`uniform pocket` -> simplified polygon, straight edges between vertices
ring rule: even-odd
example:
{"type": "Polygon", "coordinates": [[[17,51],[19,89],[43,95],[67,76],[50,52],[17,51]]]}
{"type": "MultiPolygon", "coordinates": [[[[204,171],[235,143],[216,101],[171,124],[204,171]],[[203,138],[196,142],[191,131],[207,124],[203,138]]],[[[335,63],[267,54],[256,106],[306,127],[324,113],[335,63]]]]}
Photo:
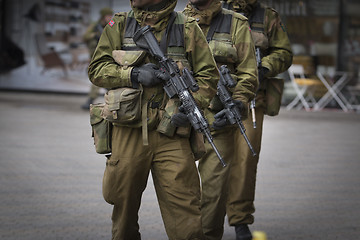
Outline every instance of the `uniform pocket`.
{"type": "Polygon", "coordinates": [[[112,124],[101,116],[101,113],[104,107],[104,106],[103,102],[99,104],[91,104],[90,107],[90,122],[92,129],[92,136],[94,140],[95,149],[97,153],[102,154],[112,153],[111,152],[111,142],[112,124]]]}

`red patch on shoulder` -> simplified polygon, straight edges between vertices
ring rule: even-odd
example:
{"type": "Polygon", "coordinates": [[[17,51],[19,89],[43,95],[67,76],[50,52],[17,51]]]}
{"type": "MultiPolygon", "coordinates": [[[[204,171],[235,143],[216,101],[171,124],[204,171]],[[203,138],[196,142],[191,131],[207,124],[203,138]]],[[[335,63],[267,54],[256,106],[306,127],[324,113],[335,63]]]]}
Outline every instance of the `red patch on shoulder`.
{"type": "Polygon", "coordinates": [[[113,20],[110,20],[108,24],[112,27],[115,23],[113,20]]]}

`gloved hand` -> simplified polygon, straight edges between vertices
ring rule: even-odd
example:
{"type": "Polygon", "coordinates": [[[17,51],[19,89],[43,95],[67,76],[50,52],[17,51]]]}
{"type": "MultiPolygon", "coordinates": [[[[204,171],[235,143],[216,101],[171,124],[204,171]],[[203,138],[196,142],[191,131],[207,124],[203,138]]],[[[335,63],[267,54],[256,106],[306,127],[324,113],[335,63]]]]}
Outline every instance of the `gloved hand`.
{"type": "Polygon", "coordinates": [[[262,82],[263,81],[265,76],[269,71],[269,69],[265,67],[260,67],[258,70],[258,76],[259,82],[262,82]]]}
{"type": "Polygon", "coordinates": [[[187,115],[184,113],[180,111],[179,113],[174,114],[171,118],[171,124],[177,127],[184,127],[189,125],[190,121],[188,119],[187,115]]]}
{"type": "Polygon", "coordinates": [[[165,81],[169,79],[169,75],[165,73],[159,69],[159,67],[152,63],[148,63],[146,64],[145,64],[140,67],[134,67],[131,73],[131,80],[134,87],[137,88],[139,83],[143,85],[144,86],[149,87],[154,86],[161,83],[163,81],[165,81]]]}
{"type": "Polygon", "coordinates": [[[212,127],[216,130],[220,129],[224,127],[229,124],[230,124],[226,116],[226,109],[224,109],[214,115],[215,120],[214,121],[212,127]]]}
{"type": "Polygon", "coordinates": [[[238,100],[233,100],[241,115],[242,119],[242,121],[247,119],[248,117],[248,104],[244,104],[242,101],[238,100]]]}
{"type": "MultiPolygon", "coordinates": [[[[230,124],[226,116],[226,109],[224,109],[214,115],[215,120],[213,123],[212,127],[215,129],[220,129],[230,124]]],[[[241,115],[241,119],[242,121],[246,119],[248,115],[248,112],[247,105],[242,103],[240,100],[233,100],[241,115]]]]}

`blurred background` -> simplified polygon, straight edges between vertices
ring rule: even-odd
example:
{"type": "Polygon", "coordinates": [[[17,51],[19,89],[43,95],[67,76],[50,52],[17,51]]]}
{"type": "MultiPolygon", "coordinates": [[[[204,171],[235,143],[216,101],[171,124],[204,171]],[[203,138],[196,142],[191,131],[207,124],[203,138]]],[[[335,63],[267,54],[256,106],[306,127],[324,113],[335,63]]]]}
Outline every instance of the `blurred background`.
{"type": "MultiPolygon", "coordinates": [[[[91,86],[87,76],[89,51],[81,38],[88,26],[100,18],[99,10],[108,6],[116,12],[126,11],[130,9],[128,0],[0,0],[0,235],[0,239],[12,240],[25,239],[79,239],[94,240],[111,238],[111,220],[112,206],[107,204],[102,197],[102,177],[105,165],[105,157],[96,153],[94,148],[88,112],[81,109],[91,86]]],[[[258,170],[255,223],[249,228],[266,232],[269,240],[348,239],[358,239],[360,234],[360,121],[359,76],[360,54],[360,0],[264,0],[263,2],[276,9],[284,22],[291,42],[294,55],[293,66],[279,77],[286,79],[280,114],[276,117],[265,116],[261,155],[258,170]]],[[[140,230],[144,240],[154,240],[167,239],[157,202],[151,177],[143,197],[139,217],[140,230]]],[[[235,239],[234,229],[226,223],[223,240],[235,239]]],[[[177,10],[181,11],[186,4],[187,0],[178,0],[177,10]]],[[[103,102],[101,94],[106,90],[102,89],[97,100],[103,102]]]]}
{"type": "MultiPolygon", "coordinates": [[[[1,0],[0,18],[1,40],[1,51],[0,88],[7,89],[31,89],[53,91],[67,91],[84,93],[88,91],[90,83],[87,79],[86,68],[89,61],[88,49],[82,39],[87,26],[99,19],[99,10],[104,7],[110,7],[116,12],[130,10],[129,1],[103,0],[105,1],[87,0],[1,0]]],[[[294,55],[293,64],[302,64],[304,76],[320,81],[318,74],[322,74],[331,87],[346,71],[346,80],[340,84],[339,88],[344,96],[343,102],[347,110],[358,110],[358,87],[360,56],[360,2],[355,0],[260,0],[278,11],[285,25],[291,42],[294,55]]],[[[290,103],[298,94],[296,87],[291,81],[290,75],[286,72],[281,76],[286,79],[285,90],[282,101],[284,105],[290,103]]],[[[313,87],[317,85],[312,94],[318,101],[330,88],[319,81],[310,83],[313,87]]],[[[335,99],[328,99],[326,103],[321,102],[320,107],[337,108],[346,109],[335,99]]],[[[176,10],[183,10],[187,0],[179,0],[176,10]]]]}

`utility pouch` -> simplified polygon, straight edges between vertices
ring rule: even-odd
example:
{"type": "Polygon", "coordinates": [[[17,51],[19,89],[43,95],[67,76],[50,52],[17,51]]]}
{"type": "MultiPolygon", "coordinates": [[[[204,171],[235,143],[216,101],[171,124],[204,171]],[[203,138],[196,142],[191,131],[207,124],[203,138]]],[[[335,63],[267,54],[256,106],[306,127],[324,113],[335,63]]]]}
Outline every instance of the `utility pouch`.
{"type": "Polygon", "coordinates": [[[117,50],[113,50],[112,52],[112,56],[116,63],[117,63],[122,66],[128,67],[129,66],[135,66],[140,64],[144,59],[146,55],[146,52],[144,51],[133,51],[117,50]]]}
{"type": "Polygon", "coordinates": [[[160,122],[158,126],[156,131],[157,131],[169,137],[173,137],[175,133],[176,129],[176,127],[175,126],[171,124],[171,116],[178,112],[178,108],[180,104],[180,101],[177,99],[169,99],[167,103],[160,119],[160,122]]]}
{"type": "Polygon", "coordinates": [[[107,120],[113,123],[118,124],[122,124],[126,125],[129,124],[133,124],[141,121],[141,98],[143,90],[142,89],[124,88],[120,88],[116,89],[110,90],[104,95],[105,103],[104,108],[101,116],[107,120]]]}
{"type": "Polygon", "coordinates": [[[101,112],[102,112],[105,104],[104,103],[101,103],[97,104],[91,104],[90,107],[90,122],[92,129],[92,136],[94,140],[95,149],[97,153],[102,154],[106,154],[111,153],[111,146],[112,128],[112,124],[101,116],[101,112]]]}
{"type": "Polygon", "coordinates": [[[280,108],[281,104],[281,100],[284,88],[284,80],[279,78],[267,78],[266,81],[266,105],[265,114],[270,116],[274,116],[278,115],[280,108]]]}
{"type": "Polygon", "coordinates": [[[209,42],[209,46],[212,51],[214,58],[217,62],[230,63],[235,63],[239,60],[238,59],[237,51],[233,44],[229,41],[227,41],[213,40],[209,42]]]}

